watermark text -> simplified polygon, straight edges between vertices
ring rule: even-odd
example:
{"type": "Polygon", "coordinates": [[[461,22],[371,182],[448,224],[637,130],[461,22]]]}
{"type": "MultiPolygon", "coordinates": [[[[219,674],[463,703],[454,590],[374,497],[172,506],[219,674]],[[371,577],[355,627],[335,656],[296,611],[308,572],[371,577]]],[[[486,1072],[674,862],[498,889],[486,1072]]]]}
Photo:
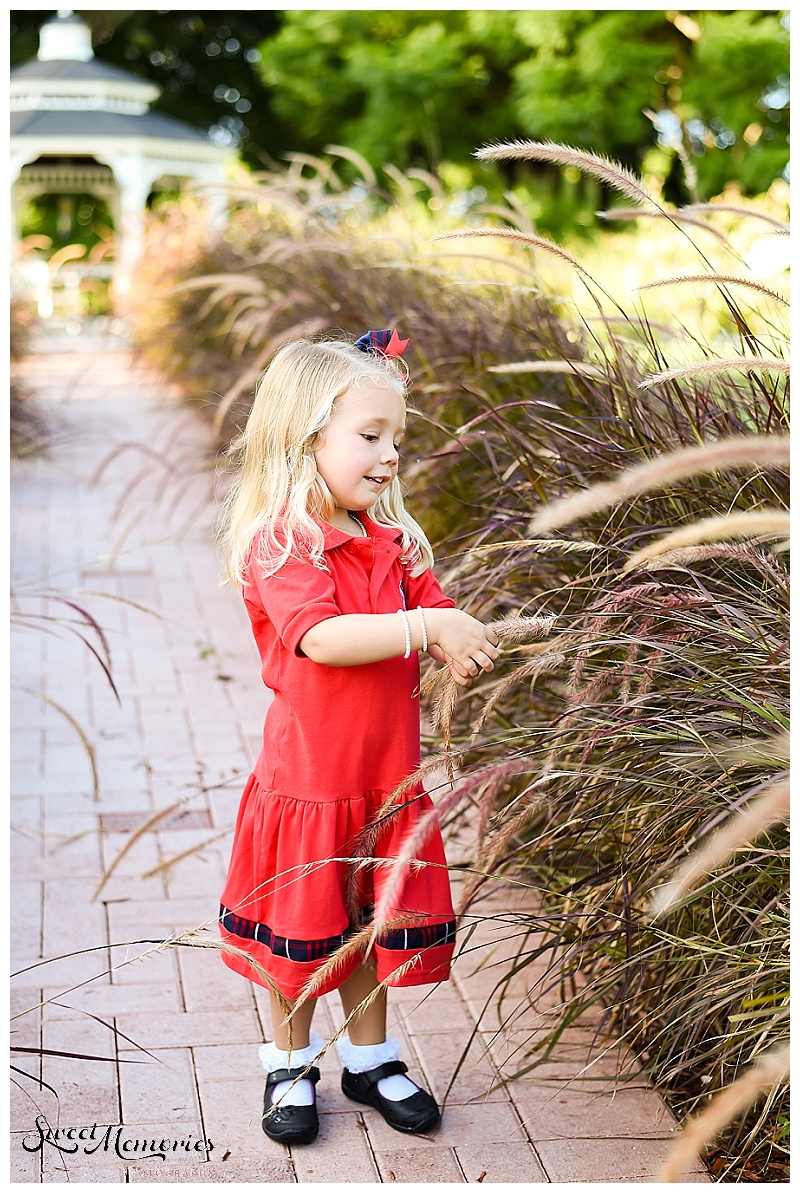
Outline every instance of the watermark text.
{"type": "Polygon", "coordinates": [[[99,1125],[59,1128],[51,1128],[44,1115],[38,1115],[35,1121],[35,1130],[22,1138],[22,1148],[29,1152],[43,1151],[47,1144],[63,1154],[75,1154],[79,1151],[88,1156],[101,1152],[115,1155],[120,1159],[127,1161],[158,1158],[163,1160],[170,1156],[192,1157],[199,1160],[208,1156],[213,1149],[212,1141],[202,1138],[195,1138],[190,1132],[186,1138],[172,1138],[155,1136],[136,1136],[135,1130],[121,1125],[99,1125]]]}

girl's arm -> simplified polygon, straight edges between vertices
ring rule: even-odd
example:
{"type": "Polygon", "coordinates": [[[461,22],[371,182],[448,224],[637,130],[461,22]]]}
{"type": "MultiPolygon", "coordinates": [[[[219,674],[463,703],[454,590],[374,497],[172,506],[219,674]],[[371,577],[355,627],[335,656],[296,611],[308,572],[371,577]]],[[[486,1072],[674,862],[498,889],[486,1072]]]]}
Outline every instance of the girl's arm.
{"type": "MultiPolygon", "coordinates": [[[[388,614],[345,614],[320,621],[305,633],[300,642],[300,650],[315,662],[331,666],[349,666],[381,661],[404,654],[406,646],[405,623],[400,613],[388,614]]],[[[440,661],[450,661],[454,676],[459,682],[466,683],[482,670],[492,670],[499,653],[496,647],[496,635],[479,621],[463,611],[452,608],[428,608],[423,610],[429,647],[435,647],[431,654],[440,661]]],[[[411,637],[411,651],[419,651],[423,644],[422,624],[417,609],[409,609],[407,614],[411,637]]]]}

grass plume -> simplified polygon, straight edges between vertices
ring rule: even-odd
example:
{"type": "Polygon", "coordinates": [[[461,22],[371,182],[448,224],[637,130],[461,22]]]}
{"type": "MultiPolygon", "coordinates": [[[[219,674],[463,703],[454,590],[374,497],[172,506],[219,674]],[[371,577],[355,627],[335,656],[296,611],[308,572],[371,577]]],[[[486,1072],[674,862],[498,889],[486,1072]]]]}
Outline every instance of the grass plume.
{"type": "Polygon", "coordinates": [[[564,248],[551,240],[535,234],[507,228],[482,228],[442,233],[435,238],[437,242],[461,239],[488,238],[515,243],[531,249],[540,249],[557,257],[568,264],[578,272],[586,277],[590,277],[586,269],[564,248]]]}
{"type": "Polygon", "coordinates": [[[768,785],[767,789],[738,811],[723,828],[717,831],[708,843],[691,855],[669,883],[662,887],[652,901],[650,914],[655,918],[665,915],[700,881],[719,867],[740,847],[746,845],[786,818],[789,810],[790,786],[788,779],[779,779],[768,785]]]}
{"type": "Polygon", "coordinates": [[[754,1064],[731,1084],[713,1098],[709,1105],[686,1124],[680,1139],[673,1147],[657,1178],[659,1183],[677,1183],[682,1176],[702,1154],[705,1147],[712,1142],[731,1121],[748,1109],[760,1095],[770,1092],[788,1080],[790,1065],[790,1050],[787,1044],[759,1056],[754,1064]]]}
{"type": "Polygon", "coordinates": [[[527,140],[519,140],[512,142],[502,142],[482,147],[474,154],[480,161],[508,161],[512,160],[543,161],[576,168],[588,174],[609,187],[626,195],[636,203],[648,206],[657,206],[656,202],[638,178],[629,170],[605,156],[550,141],[539,142],[527,140]]]}
{"type": "Polygon", "coordinates": [[[789,363],[778,358],[754,357],[740,357],[705,361],[663,371],[645,379],[638,384],[638,389],[649,390],[656,386],[678,379],[689,379],[707,376],[726,376],[733,372],[763,374],[776,373],[788,376],[790,371],[789,363]]]}
{"type": "Polygon", "coordinates": [[[642,494],[665,488],[678,481],[719,471],[752,467],[785,469],[789,462],[789,437],[761,435],[733,437],[655,457],[621,473],[615,480],[596,485],[585,491],[570,495],[544,508],[531,520],[528,530],[530,534],[548,533],[567,524],[642,494]]]}
{"type": "Polygon", "coordinates": [[[625,571],[636,569],[658,557],[684,547],[710,541],[722,541],[738,538],[762,538],[788,535],[790,528],[790,515],[783,510],[761,510],[704,518],[671,532],[635,552],[625,564],[625,571]]]}
{"type": "Polygon", "coordinates": [[[757,280],[733,275],[715,274],[688,274],[649,282],[636,287],[640,291],[655,289],[677,285],[697,285],[707,283],[714,283],[718,285],[737,285],[749,288],[774,301],[785,307],[789,306],[788,300],[778,293],[757,280]]]}

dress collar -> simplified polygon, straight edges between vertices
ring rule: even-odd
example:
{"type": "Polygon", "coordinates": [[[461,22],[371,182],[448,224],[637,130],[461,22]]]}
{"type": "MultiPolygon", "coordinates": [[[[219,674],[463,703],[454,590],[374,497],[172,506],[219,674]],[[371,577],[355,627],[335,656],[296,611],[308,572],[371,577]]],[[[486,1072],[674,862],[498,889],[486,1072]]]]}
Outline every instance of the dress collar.
{"type": "MultiPolygon", "coordinates": [[[[389,542],[399,543],[402,539],[402,531],[394,528],[381,525],[369,517],[365,511],[361,511],[358,516],[367,533],[368,537],[389,542]]],[[[346,543],[368,541],[356,535],[351,535],[342,531],[319,518],[314,518],[324,534],[324,550],[336,548],[346,543]]]]}

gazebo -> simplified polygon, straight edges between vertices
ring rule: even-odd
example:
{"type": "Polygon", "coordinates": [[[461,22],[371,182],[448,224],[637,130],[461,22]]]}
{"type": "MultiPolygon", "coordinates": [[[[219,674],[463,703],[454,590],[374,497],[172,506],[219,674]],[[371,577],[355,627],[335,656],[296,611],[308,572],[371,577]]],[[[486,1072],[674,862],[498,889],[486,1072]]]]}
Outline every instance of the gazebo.
{"type": "MultiPolygon", "coordinates": [[[[115,224],[114,288],[118,297],[127,291],[132,268],[141,253],[146,204],[152,191],[186,180],[207,184],[224,183],[232,151],[211,143],[203,132],[174,118],[148,110],[162,89],[138,76],[94,58],[90,27],[70,10],[63,10],[41,27],[38,54],[11,72],[11,117],[12,261],[20,238],[19,212],[23,203],[44,194],[90,194],[107,202],[115,224]]],[[[222,187],[204,192],[218,219],[225,207],[222,187]]]]}

